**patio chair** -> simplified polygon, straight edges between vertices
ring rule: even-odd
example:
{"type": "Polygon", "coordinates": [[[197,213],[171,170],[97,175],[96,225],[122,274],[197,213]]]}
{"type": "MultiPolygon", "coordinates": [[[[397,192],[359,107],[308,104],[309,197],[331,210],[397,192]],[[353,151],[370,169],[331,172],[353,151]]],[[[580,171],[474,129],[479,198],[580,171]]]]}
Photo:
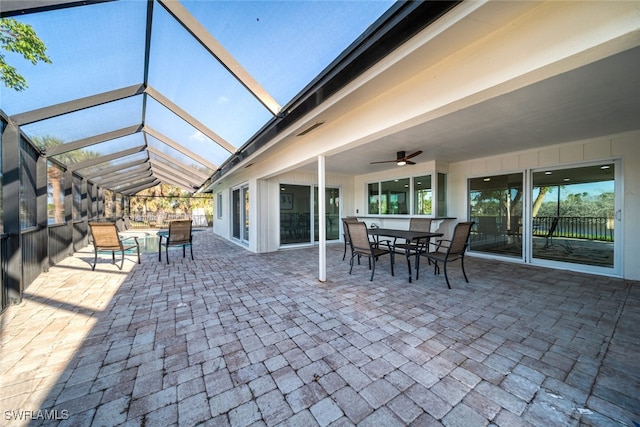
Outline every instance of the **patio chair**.
{"type": "Polygon", "coordinates": [[[344,261],[346,257],[347,247],[350,247],[350,243],[348,230],[347,225],[348,222],[359,222],[357,218],[358,217],[344,217],[346,218],[342,218],[343,225],[343,229],[344,247],[343,259],[344,261]]]}
{"type": "MultiPolygon", "coordinates": [[[[398,243],[394,244],[394,250],[399,251],[409,256],[415,254],[416,256],[420,253],[428,249],[427,244],[428,242],[424,240],[416,241],[404,243],[398,243]]],[[[411,218],[409,228],[410,231],[430,232],[431,230],[432,218],[411,218]]]]}
{"type": "Polygon", "coordinates": [[[174,220],[169,223],[169,228],[168,235],[163,244],[165,247],[167,264],[169,264],[169,246],[182,246],[183,252],[183,258],[186,256],[185,249],[188,245],[190,249],[192,261],[194,259],[192,245],[192,220],[174,220]]]}
{"type": "Polygon", "coordinates": [[[138,264],[140,264],[140,250],[138,241],[136,237],[121,238],[118,234],[118,230],[116,224],[111,222],[91,222],[89,225],[91,232],[94,248],[94,262],[91,270],[95,270],[97,262],[97,256],[99,251],[111,251],[112,255],[112,263],[115,264],[115,252],[118,251],[122,253],[122,260],[119,269],[123,268],[125,251],[135,248],[137,250],[138,264]],[[132,238],[134,242],[127,242],[131,240],[132,238]]]}
{"type": "MultiPolygon", "coordinates": [[[[467,283],[469,282],[464,268],[464,257],[468,244],[469,234],[475,222],[461,222],[456,225],[452,238],[449,240],[443,239],[439,239],[436,244],[432,244],[436,249],[431,252],[424,252],[419,255],[424,256],[430,261],[434,263],[434,274],[439,274],[439,263],[443,264],[445,278],[448,288],[451,289],[450,283],[447,274],[447,264],[457,260],[461,260],[461,266],[464,277],[467,283]]],[[[416,274],[416,278],[418,278],[419,270],[416,274]]]]}
{"type": "Polygon", "coordinates": [[[378,257],[389,254],[390,258],[391,270],[392,277],[394,274],[394,253],[387,242],[387,249],[383,249],[374,242],[370,242],[366,224],[363,222],[345,222],[347,228],[352,252],[350,263],[350,269],[349,273],[351,275],[355,258],[362,256],[368,257],[369,261],[369,267],[372,271],[370,281],[372,281],[375,273],[375,265],[378,257]]]}

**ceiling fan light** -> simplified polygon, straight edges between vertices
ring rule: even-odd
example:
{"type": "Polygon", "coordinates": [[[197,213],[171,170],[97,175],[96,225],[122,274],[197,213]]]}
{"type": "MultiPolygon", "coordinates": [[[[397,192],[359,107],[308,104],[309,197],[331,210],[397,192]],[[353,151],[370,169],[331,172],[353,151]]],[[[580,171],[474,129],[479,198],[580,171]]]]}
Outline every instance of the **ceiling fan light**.
{"type": "Polygon", "coordinates": [[[406,161],[404,160],[398,160],[396,164],[399,166],[403,166],[406,165],[406,161]]]}

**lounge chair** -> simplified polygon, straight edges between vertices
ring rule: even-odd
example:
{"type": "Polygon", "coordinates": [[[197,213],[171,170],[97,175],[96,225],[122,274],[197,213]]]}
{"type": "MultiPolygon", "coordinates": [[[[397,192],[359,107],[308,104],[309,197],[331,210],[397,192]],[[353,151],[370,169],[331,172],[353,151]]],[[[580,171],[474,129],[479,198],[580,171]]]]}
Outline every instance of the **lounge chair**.
{"type": "Polygon", "coordinates": [[[97,256],[99,251],[110,251],[112,254],[112,263],[115,264],[115,252],[118,251],[122,253],[122,260],[119,269],[123,268],[125,251],[135,248],[137,250],[138,264],[140,264],[140,250],[138,241],[136,237],[121,238],[118,234],[118,230],[115,223],[107,222],[91,222],[89,225],[93,239],[94,251],[94,262],[91,270],[95,270],[97,262],[97,256]]]}

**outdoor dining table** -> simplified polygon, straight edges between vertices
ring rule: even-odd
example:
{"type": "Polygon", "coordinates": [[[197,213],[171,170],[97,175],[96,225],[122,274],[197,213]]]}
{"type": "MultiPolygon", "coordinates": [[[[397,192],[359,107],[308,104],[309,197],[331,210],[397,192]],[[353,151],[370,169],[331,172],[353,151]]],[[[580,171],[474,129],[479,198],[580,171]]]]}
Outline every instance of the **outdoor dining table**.
{"type": "Polygon", "coordinates": [[[392,250],[395,250],[395,244],[398,239],[403,239],[407,243],[416,243],[418,248],[424,248],[417,251],[404,250],[407,259],[408,273],[409,273],[408,280],[410,284],[412,281],[412,273],[410,257],[415,254],[416,258],[416,263],[419,263],[418,258],[424,251],[428,249],[429,241],[432,237],[441,237],[445,234],[438,232],[415,231],[384,228],[369,228],[368,231],[370,235],[375,236],[377,242],[380,236],[389,237],[393,238],[392,250]],[[424,245],[420,246],[420,240],[425,240],[424,245]]]}

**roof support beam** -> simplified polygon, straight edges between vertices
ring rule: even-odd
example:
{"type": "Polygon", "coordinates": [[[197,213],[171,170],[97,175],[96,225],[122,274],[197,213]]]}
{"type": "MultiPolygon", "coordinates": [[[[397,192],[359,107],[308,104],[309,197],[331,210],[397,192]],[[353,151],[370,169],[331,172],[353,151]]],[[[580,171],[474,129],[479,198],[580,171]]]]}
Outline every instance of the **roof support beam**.
{"type": "Polygon", "coordinates": [[[162,172],[171,176],[175,176],[177,179],[181,179],[193,185],[201,185],[203,181],[202,180],[194,179],[194,177],[186,174],[181,173],[181,172],[159,162],[151,161],[151,166],[155,173],[157,171],[162,172]]]}
{"type": "Polygon", "coordinates": [[[236,148],[224,139],[188,113],[163,95],[151,87],[147,87],[145,93],[150,96],[171,111],[209,138],[222,147],[230,153],[236,153],[236,148]]]}
{"type": "Polygon", "coordinates": [[[155,181],[150,183],[146,184],[130,189],[122,193],[130,196],[135,194],[140,191],[153,187],[161,183],[159,181],[155,181]]]}
{"type": "Polygon", "coordinates": [[[280,112],[281,107],[275,100],[244,68],[185,8],[178,1],[158,0],[161,5],[181,24],[185,27],[202,46],[218,59],[218,60],[238,81],[250,91],[257,100],[261,103],[275,116],[280,112]]]}
{"type": "Polygon", "coordinates": [[[152,171],[150,170],[145,172],[139,173],[136,175],[125,181],[121,180],[111,180],[100,185],[103,187],[108,188],[114,188],[114,189],[136,184],[144,180],[148,180],[150,178],[155,178],[152,171]]]}
{"type": "Polygon", "coordinates": [[[135,186],[155,181],[157,178],[153,176],[148,176],[146,177],[142,177],[138,179],[132,181],[128,183],[123,183],[119,185],[115,185],[111,187],[113,191],[120,192],[125,191],[126,189],[135,187],[135,186]]]}
{"type": "Polygon", "coordinates": [[[77,111],[133,96],[142,94],[144,90],[144,86],[139,84],[107,92],[73,100],[15,115],[11,117],[18,125],[24,125],[77,111]]]}
{"type": "Polygon", "coordinates": [[[160,184],[161,182],[154,178],[153,180],[146,182],[142,182],[133,184],[129,187],[121,188],[118,192],[129,195],[137,193],[137,192],[160,184]]]}
{"type": "Polygon", "coordinates": [[[203,181],[208,179],[209,175],[198,170],[193,167],[186,164],[176,159],[171,157],[164,153],[152,147],[148,146],[147,150],[149,153],[159,157],[169,162],[174,166],[188,173],[196,176],[203,179],[203,181]]]}
{"type": "Polygon", "coordinates": [[[91,174],[83,175],[87,180],[91,180],[93,182],[100,177],[106,175],[136,166],[141,165],[148,162],[148,159],[142,159],[138,160],[135,160],[124,164],[111,167],[95,172],[91,174]]]}
{"type": "Polygon", "coordinates": [[[195,187],[199,187],[201,183],[188,180],[156,167],[152,165],[151,169],[156,176],[164,181],[165,179],[169,179],[176,183],[186,186],[192,190],[195,187]]]}
{"type": "Polygon", "coordinates": [[[144,132],[183,154],[184,155],[201,164],[213,170],[217,170],[217,166],[207,160],[203,157],[187,149],[164,135],[145,125],[143,129],[144,132]]]}
{"type": "Polygon", "coordinates": [[[195,190],[194,186],[191,185],[173,177],[157,171],[153,171],[154,175],[158,178],[163,182],[183,189],[192,194],[195,190]]]}
{"type": "Polygon", "coordinates": [[[132,125],[134,126],[127,127],[86,138],[55,146],[47,150],[47,156],[51,157],[57,155],[71,151],[83,148],[100,143],[126,136],[136,133],[141,131],[142,127],[141,125],[132,125]]]}
{"type": "Polygon", "coordinates": [[[102,180],[97,180],[95,181],[98,185],[103,186],[109,186],[118,181],[123,182],[131,181],[136,179],[142,175],[150,173],[151,169],[150,165],[148,165],[143,169],[138,168],[123,174],[119,174],[111,175],[106,177],[102,180]]]}
{"type": "Polygon", "coordinates": [[[144,151],[146,147],[145,145],[141,145],[129,149],[103,156],[93,159],[86,160],[69,166],[69,170],[75,171],[89,167],[95,166],[101,163],[108,162],[119,158],[124,157],[144,151]]]}
{"type": "Polygon", "coordinates": [[[105,2],[114,0],[85,0],[81,1],[75,0],[2,0],[1,17],[19,16],[23,16],[30,13],[42,12],[51,10],[55,10],[78,6],[84,6],[88,4],[105,2]]]}

